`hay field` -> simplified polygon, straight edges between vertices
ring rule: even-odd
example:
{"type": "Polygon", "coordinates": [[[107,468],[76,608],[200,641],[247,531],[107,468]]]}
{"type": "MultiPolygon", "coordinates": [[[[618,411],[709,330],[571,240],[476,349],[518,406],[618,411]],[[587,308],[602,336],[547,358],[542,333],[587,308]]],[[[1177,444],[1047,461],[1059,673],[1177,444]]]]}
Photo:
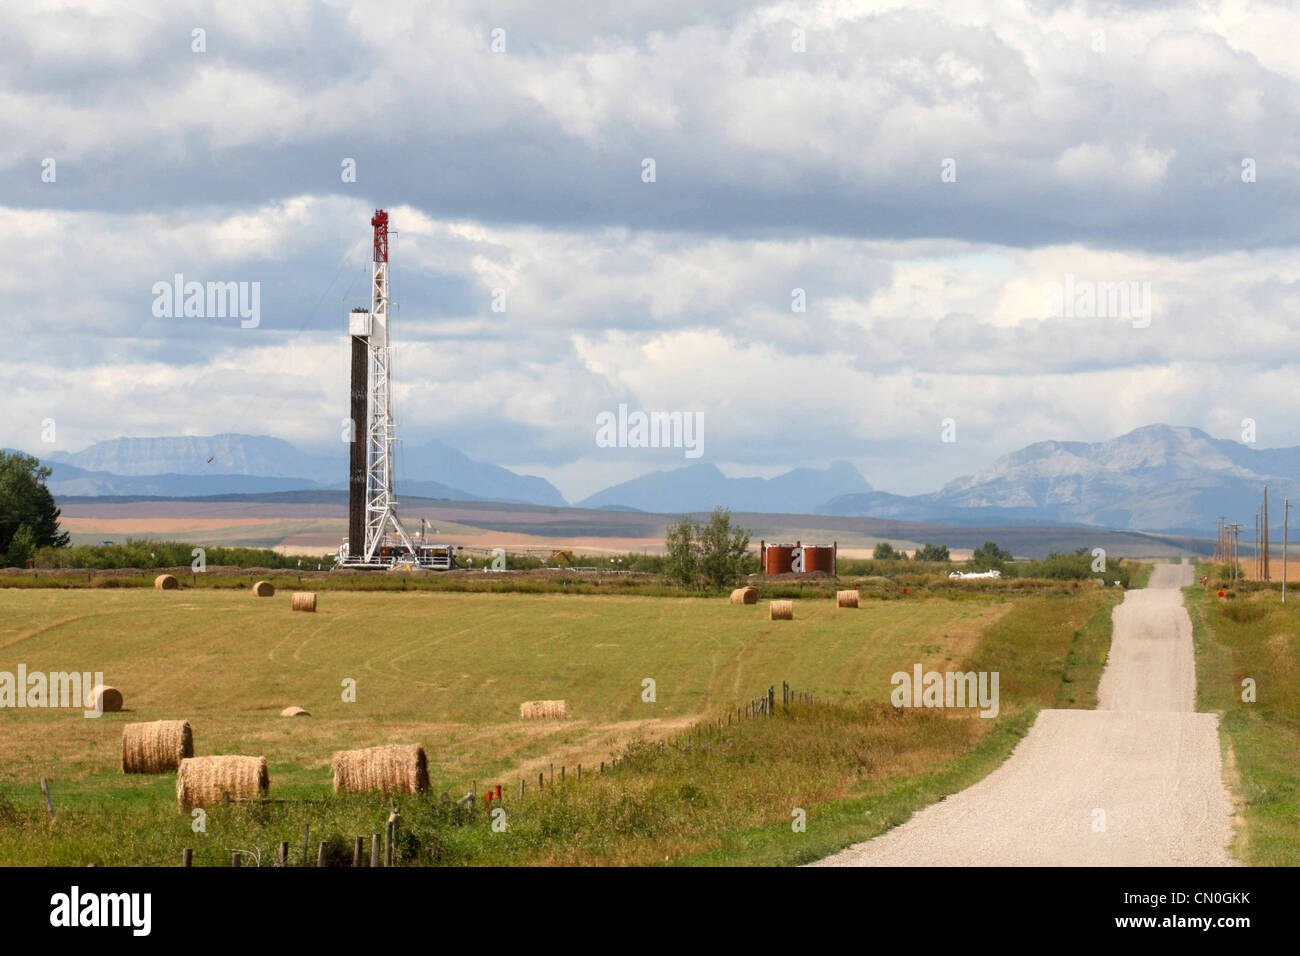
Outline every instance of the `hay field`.
{"type": "Polygon", "coordinates": [[[398,865],[708,863],[803,863],[873,836],[989,772],[1013,749],[1040,706],[1092,707],[1118,590],[1066,588],[871,598],[858,610],[839,610],[833,597],[797,600],[795,621],[769,622],[766,603],[735,607],[723,596],[711,598],[415,592],[322,592],[316,614],[292,614],[286,593],[260,601],[244,591],[0,590],[0,669],[99,669],[126,693],[126,710],[91,721],[72,711],[0,710],[0,865],[167,865],[193,847],[195,865],[229,866],[232,846],[272,860],[280,841],[300,839],[307,824],[333,865],[346,865],[355,836],[382,831],[391,803],[379,794],[333,793],[330,761],[335,751],[417,742],[426,750],[430,791],[402,797],[398,865]],[[193,722],[193,754],[267,757],[272,800],[211,808],[208,829],[198,836],[177,806],[176,775],[120,774],[120,737],[124,723],[177,717],[193,722]],[[1001,670],[1002,697],[999,717],[889,706],[890,675],[918,663],[926,669],[1001,670]],[[486,811],[442,801],[439,793],[463,794],[473,781],[480,794],[501,783],[510,821],[507,834],[493,832],[486,811]],[[773,684],[777,685],[775,715],[721,725],[714,721],[773,684]],[[528,700],[564,701],[568,720],[520,719],[519,705],[528,700]],[[781,680],[817,700],[781,708],[781,680]],[[809,829],[791,840],[790,807],[809,809],[809,829]],[[49,777],[56,817],[48,820],[38,782],[49,777]],[[658,681],[656,703],[640,699],[644,677],[658,681]],[[356,679],[357,703],[342,701],[342,679],[356,679]],[[310,709],[311,717],[279,717],[289,702],[310,709]],[[619,767],[593,773],[615,754],[619,767]]]}
{"type": "MultiPolygon", "coordinates": [[[[1270,582],[1280,587],[1283,576],[1283,560],[1280,554],[1274,554],[1269,562],[1270,582]]],[[[1246,580],[1259,580],[1256,570],[1255,560],[1253,556],[1245,556],[1239,562],[1239,575],[1246,580]]],[[[1289,592],[1292,585],[1300,585],[1300,557],[1286,560],[1286,572],[1289,592]]]]}
{"type": "Polygon", "coordinates": [[[861,611],[837,611],[834,600],[798,601],[795,622],[769,622],[766,605],[734,606],[722,599],[401,593],[323,592],[315,614],[291,614],[288,593],[259,601],[245,591],[0,591],[0,671],[99,671],[126,696],[125,711],[89,720],[70,710],[7,710],[0,742],[0,787],[49,777],[76,791],[148,787],[150,780],[118,773],[123,724],[158,719],[190,720],[197,754],[262,753],[270,759],[273,788],[329,786],[332,751],[392,743],[421,743],[427,748],[434,787],[453,789],[493,774],[505,776],[553,759],[598,764],[634,736],[671,733],[701,714],[724,710],[783,680],[830,697],[888,700],[890,674],[913,665],[959,660],[1011,603],[995,598],[870,602],[861,611]],[[522,701],[565,698],[572,718],[561,722],[519,720],[522,701]],[[312,717],[289,720],[278,715],[289,704],[307,708],[312,717]],[[642,679],[656,680],[657,702],[642,702],[642,679]],[[343,702],[343,680],[356,680],[356,703],[343,702]]]}

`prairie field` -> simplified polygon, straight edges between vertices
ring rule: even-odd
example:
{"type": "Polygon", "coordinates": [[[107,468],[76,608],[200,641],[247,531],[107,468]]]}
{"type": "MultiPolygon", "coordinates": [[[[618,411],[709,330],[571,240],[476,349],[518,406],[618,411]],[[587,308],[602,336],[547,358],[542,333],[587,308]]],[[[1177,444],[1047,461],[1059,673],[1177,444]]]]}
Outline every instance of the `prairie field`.
{"type": "Polygon", "coordinates": [[[1217,598],[1217,588],[1225,586],[1220,569],[1202,564],[1197,574],[1212,574],[1209,587],[1196,586],[1185,589],[1196,644],[1199,709],[1220,713],[1220,730],[1232,792],[1237,795],[1239,820],[1234,850],[1239,858],[1250,864],[1300,866],[1300,712],[1300,594],[1289,593],[1287,604],[1282,604],[1279,584],[1267,589],[1225,587],[1225,598],[1217,598]]]}
{"type": "MultiPolygon", "coordinates": [[[[1238,576],[1246,580],[1261,580],[1255,564],[1254,556],[1246,556],[1239,561],[1238,576]]],[[[1280,587],[1283,578],[1284,562],[1280,555],[1273,555],[1269,561],[1270,582],[1280,587]]],[[[1287,559],[1285,570],[1289,586],[1300,583],[1300,559],[1287,559]]]]}
{"type": "MultiPolygon", "coordinates": [[[[966,774],[990,770],[1038,706],[1088,706],[1109,636],[1109,610],[1120,595],[1099,589],[1037,594],[981,592],[865,602],[861,609],[839,610],[830,599],[797,600],[794,622],[770,622],[765,604],[732,607],[725,599],[433,592],[320,592],[316,614],[290,612],[288,590],[261,600],[240,589],[129,589],[0,590],[0,672],[98,671],[125,696],[125,711],[87,720],[79,710],[4,709],[0,719],[0,863],[168,863],[179,846],[196,846],[196,862],[219,863],[229,843],[195,838],[174,803],[175,775],[123,775],[119,768],[122,727],[126,722],[184,718],[193,726],[195,755],[237,753],[267,756],[275,804],[214,810],[214,824],[238,831],[244,844],[272,846],[313,820],[316,833],[335,819],[340,840],[371,831],[382,799],[331,796],[329,763],[332,751],[390,743],[419,743],[428,753],[432,794],[457,796],[500,783],[506,796],[529,780],[528,801],[516,803],[512,839],[493,840],[435,800],[407,797],[404,813],[439,837],[405,847],[403,862],[646,862],[728,851],[743,863],[757,850],[736,833],[789,818],[789,807],[843,801],[869,785],[896,810],[942,795],[916,786],[966,765],[966,774]],[[891,708],[891,676],[919,664],[926,670],[1001,669],[1000,717],[891,708]],[[816,701],[777,718],[724,723],[726,716],[784,680],[816,701]],[[534,699],[565,699],[570,720],[522,721],[518,705],[534,699]],[[606,833],[608,800],[641,808],[624,830],[606,833]],[[49,779],[57,815],[48,826],[38,781],[49,779]],[[568,787],[549,787],[552,765],[567,768],[568,787]],[[704,726],[714,726],[715,746],[697,745],[704,726]],[[289,705],[305,707],[311,717],[280,718],[289,705]],[[617,756],[623,760],[617,773],[595,772],[617,756]],[[534,792],[539,771],[548,775],[545,795],[534,792]],[[555,836],[555,812],[573,827],[555,836]],[[355,702],[344,701],[344,684],[355,680],[355,702]],[[642,699],[646,679],[654,681],[654,702],[642,699]],[[584,782],[573,786],[577,764],[584,765],[584,782]]],[[[847,827],[777,854],[862,837],[864,823],[855,815],[847,827]]]]}

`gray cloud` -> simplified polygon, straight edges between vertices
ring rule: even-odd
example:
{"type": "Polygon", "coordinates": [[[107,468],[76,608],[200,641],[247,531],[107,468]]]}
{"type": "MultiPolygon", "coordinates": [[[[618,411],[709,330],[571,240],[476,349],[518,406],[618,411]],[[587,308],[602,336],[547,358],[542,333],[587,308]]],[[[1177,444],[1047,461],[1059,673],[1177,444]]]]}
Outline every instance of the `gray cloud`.
{"type": "Polygon", "coordinates": [[[718,6],[710,16],[683,6],[622,17],[557,16],[551,6],[513,4],[357,12],[306,5],[254,22],[243,8],[194,3],[152,19],[124,17],[137,34],[129,59],[113,53],[96,18],[72,13],[32,18],[8,12],[7,73],[15,96],[0,118],[11,134],[0,163],[15,205],[126,209],[262,203],[300,192],[394,195],[434,216],[574,229],[612,225],[739,235],[817,233],[881,238],[948,237],[1021,246],[1077,240],[1167,250],[1290,242],[1287,209],[1295,203],[1297,75],[1234,45],[1253,38],[1209,33],[1214,13],[1105,8],[1108,22],[1053,7],[952,18],[942,9],[895,9],[833,21],[819,8],[718,6]],[[44,156],[64,157],[61,185],[49,190],[34,174],[44,156]],[[52,60],[40,38],[54,21],[70,55],[52,60]],[[339,162],[356,157],[361,179],[353,188],[339,182],[339,162]],[[1244,156],[1259,162],[1260,182],[1246,189],[1238,178],[1244,156]],[[207,23],[208,52],[190,53],[189,29],[207,23]],[[640,162],[649,155],[659,163],[655,185],[640,182],[640,162]],[[792,52],[789,32],[802,20],[808,51],[792,52]],[[488,51],[494,24],[507,31],[507,52],[488,51]],[[940,183],[940,162],[956,159],[958,182],[940,183]],[[1105,51],[1093,51],[1093,29],[1105,29],[1105,51]]]}
{"type": "Polygon", "coordinates": [[[1300,281],[1293,259],[1300,71],[1286,43],[1298,24],[1290,6],[1135,4],[878,4],[851,15],[818,5],[638,3],[598,10],[503,2],[353,6],[172,3],[154,13],[0,9],[0,295],[6,331],[27,351],[0,358],[0,385],[9,397],[0,442],[30,448],[44,416],[58,417],[62,448],[124,434],[261,430],[316,447],[334,441],[344,393],[343,315],[366,288],[368,211],[379,204],[394,210],[400,419],[408,442],[437,436],[480,457],[563,476],[584,489],[678,460],[594,448],[593,416],[620,403],[707,413],[707,458],[743,472],[850,457],[883,490],[922,491],[1027,441],[1052,437],[1096,439],[1157,419],[1231,432],[1249,414],[1277,444],[1300,439],[1268,391],[1300,364],[1292,329],[1300,281]],[[150,288],[179,272],[192,279],[261,283],[262,324],[154,318],[150,288]],[[1152,324],[1044,315],[1044,285],[1072,275],[1086,281],[1149,281],[1156,303],[1152,324]],[[940,447],[939,420],[957,417],[961,441],[940,447]],[[358,183],[340,181],[343,158],[357,160],[358,183]],[[42,159],[58,161],[57,183],[41,182],[42,159]],[[491,312],[492,289],[507,290],[508,312],[491,312]],[[207,53],[190,51],[193,28],[207,30],[207,53]],[[656,159],[657,182],[640,181],[642,158],[656,159]],[[940,182],[943,159],[956,159],[957,182],[940,182]],[[805,290],[808,312],[791,312],[793,289],[805,290]],[[1258,182],[1241,182],[1244,158],[1257,163],[1258,182]],[[488,48],[496,27],[506,30],[506,53],[488,48]],[[794,29],[805,30],[806,53],[791,50],[794,29]]]}

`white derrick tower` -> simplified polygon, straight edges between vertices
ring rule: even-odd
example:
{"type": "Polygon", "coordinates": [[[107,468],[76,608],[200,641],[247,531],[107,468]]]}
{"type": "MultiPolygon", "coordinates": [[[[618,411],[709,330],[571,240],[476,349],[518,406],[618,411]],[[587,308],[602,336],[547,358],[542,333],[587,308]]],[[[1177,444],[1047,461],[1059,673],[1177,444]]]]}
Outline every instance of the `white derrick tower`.
{"type": "Polygon", "coordinates": [[[351,332],[365,336],[368,346],[367,420],[365,430],[364,552],[351,558],[365,564],[384,563],[379,551],[391,527],[407,554],[414,556],[416,549],[398,518],[394,490],[394,433],[390,372],[392,352],[389,331],[388,213],[377,209],[371,221],[374,233],[370,311],[368,315],[353,314],[351,332]]]}

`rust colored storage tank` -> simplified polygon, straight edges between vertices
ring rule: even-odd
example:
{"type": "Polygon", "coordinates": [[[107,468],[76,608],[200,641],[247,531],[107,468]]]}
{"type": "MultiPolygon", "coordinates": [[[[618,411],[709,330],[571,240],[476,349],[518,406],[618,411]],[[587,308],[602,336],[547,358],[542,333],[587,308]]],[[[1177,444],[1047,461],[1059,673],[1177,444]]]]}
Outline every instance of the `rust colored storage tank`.
{"type": "Polygon", "coordinates": [[[795,546],[788,544],[769,544],[764,547],[763,558],[763,570],[766,575],[791,573],[795,546]]]}
{"type": "Polygon", "coordinates": [[[824,572],[828,574],[834,573],[835,567],[835,549],[833,545],[803,545],[804,572],[824,572]]]}

